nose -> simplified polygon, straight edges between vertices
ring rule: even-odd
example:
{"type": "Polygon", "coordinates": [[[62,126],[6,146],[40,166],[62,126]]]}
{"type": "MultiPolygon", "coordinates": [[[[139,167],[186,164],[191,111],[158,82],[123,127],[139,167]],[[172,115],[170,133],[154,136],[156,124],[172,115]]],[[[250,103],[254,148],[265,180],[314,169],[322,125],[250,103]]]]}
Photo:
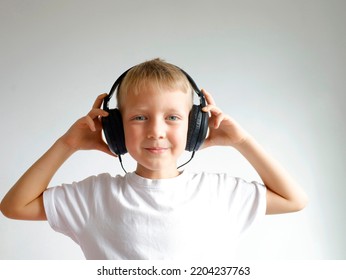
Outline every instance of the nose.
{"type": "Polygon", "coordinates": [[[155,119],[151,119],[148,123],[147,132],[147,138],[150,139],[156,139],[154,140],[160,139],[164,139],[166,136],[166,123],[162,120],[159,118],[153,118],[155,119]]]}

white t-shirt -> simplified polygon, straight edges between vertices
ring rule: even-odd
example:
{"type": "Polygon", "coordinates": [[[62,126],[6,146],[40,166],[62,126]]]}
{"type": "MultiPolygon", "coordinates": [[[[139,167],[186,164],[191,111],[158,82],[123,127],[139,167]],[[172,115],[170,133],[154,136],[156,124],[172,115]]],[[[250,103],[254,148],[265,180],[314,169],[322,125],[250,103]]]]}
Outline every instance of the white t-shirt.
{"type": "Polygon", "coordinates": [[[186,171],[174,178],[152,180],[141,177],[134,173],[113,177],[108,174],[101,174],[97,176],[92,176],[82,181],[47,189],[44,193],[44,205],[48,221],[53,229],[70,237],[79,245],[87,259],[165,259],[176,260],[219,259],[223,260],[233,258],[238,237],[257,220],[265,214],[266,204],[266,189],[262,184],[254,182],[248,183],[241,179],[232,177],[226,174],[190,173],[186,171]]]}

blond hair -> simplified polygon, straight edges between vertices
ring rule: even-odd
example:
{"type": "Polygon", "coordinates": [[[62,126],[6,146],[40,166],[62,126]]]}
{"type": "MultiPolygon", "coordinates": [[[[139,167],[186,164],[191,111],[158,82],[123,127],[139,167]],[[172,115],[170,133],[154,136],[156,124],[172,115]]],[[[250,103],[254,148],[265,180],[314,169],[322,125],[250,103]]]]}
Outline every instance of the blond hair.
{"type": "Polygon", "coordinates": [[[150,60],[137,65],[130,69],[119,86],[117,92],[117,105],[120,110],[124,102],[124,97],[130,92],[136,95],[139,94],[143,87],[151,86],[160,90],[180,90],[183,92],[191,94],[191,100],[193,100],[193,90],[191,85],[184,73],[176,66],[167,62],[157,57],[156,59],[150,60]]]}

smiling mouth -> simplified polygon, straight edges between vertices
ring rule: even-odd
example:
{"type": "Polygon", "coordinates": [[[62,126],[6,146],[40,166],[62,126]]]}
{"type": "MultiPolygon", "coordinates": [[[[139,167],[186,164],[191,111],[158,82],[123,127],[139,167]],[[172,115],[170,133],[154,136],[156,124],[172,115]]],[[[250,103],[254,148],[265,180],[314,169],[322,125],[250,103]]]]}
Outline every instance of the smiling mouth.
{"type": "Polygon", "coordinates": [[[150,148],[146,148],[144,149],[151,153],[155,154],[159,154],[163,153],[168,150],[168,148],[156,147],[152,147],[150,148]]]}

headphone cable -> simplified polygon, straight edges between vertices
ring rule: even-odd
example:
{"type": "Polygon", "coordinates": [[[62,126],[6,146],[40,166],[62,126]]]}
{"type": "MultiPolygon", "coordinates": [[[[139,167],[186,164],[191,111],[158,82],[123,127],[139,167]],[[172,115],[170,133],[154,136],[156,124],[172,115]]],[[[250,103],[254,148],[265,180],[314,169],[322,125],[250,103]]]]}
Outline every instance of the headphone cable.
{"type": "Polygon", "coordinates": [[[118,156],[121,167],[125,173],[126,175],[127,173],[127,172],[124,167],[122,161],[120,153],[118,156]]]}
{"type": "MultiPolygon", "coordinates": [[[[190,159],[186,162],[178,167],[177,169],[179,169],[189,163],[193,158],[195,154],[195,151],[193,151],[190,159]]],[[[128,173],[125,169],[122,162],[121,155],[118,155],[119,160],[121,167],[125,173],[126,174],[128,173]]]]}
{"type": "Polygon", "coordinates": [[[177,169],[179,169],[189,163],[193,158],[195,154],[195,151],[193,151],[190,159],[186,162],[178,167],[177,169]]]}

